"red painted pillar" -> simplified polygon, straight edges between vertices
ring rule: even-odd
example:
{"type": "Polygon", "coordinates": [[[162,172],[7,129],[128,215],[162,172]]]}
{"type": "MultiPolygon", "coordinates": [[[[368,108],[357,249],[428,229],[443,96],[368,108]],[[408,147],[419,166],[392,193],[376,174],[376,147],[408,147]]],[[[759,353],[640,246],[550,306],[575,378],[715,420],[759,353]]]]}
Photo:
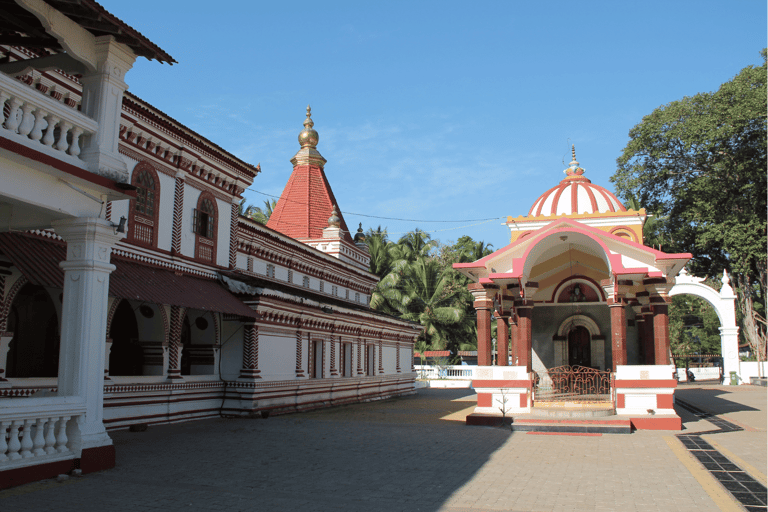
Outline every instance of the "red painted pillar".
{"type": "Polygon", "coordinates": [[[518,341],[519,335],[517,318],[515,313],[512,313],[509,319],[509,328],[511,337],[510,346],[510,352],[512,356],[512,366],[518,366],[518,357],[519,351],[518,347],[519,343],[518,341]]]}
{"type": "Polygon", "coordinates": [[[645,320],[642,314],[636,314],[635,319],[637,327],[638,338],[639,359],[638,357],[639,364],[644,364],[646,356],[645,335],[645,320]]]}
{"type": "Polygon", "coordinates": [[[518,314],[518,365],[527,367],[527,372],[531,372],[532,368],[531,346],[532,340],[532,306],[521,306],[517,308],[518,314]]]}
{"type": "Polygon", "coordinates": [[[509,366],[509,343],[508,316],[500,316],[497,320],[497,366],[509,366]]]}
{"type": "Polygon", "coordinates": [[[655,363],[654,336],[654,328],[653,315],[651,309],[643,307],[643,316],[645,325],[643,342],[645,350],[645,357],[644,364],[650,365],[655,363]]]}
{"type": "Polygon", "coordinates": [[[478,366],[490,366],[492,362],[491,318],[491,310],[493,306],[493,301],[490,295],[492,291],[477,283],[472,283],[467,286],[474,298],[473,307],[475,308],[477,316],[477,338],[478,366]]]}
{"type": "Polygon", "coordinates": [[[490,308],[478,308],[476,305],[477,319],[477,330],[478,366],[490,366],[492,362],[491,319],[491,313],[490,308]]]}
{"type": "Polygon", "coordinates": [[[660,365],[670,364],[669,357],[669,339],[668,316],[668,305],[666,303],[656,303],[652,305],[653,312],[654,342],[655,364],[660,365]]]}
{"type": "Polygon", "coordinates": [[[616,371],[617,365],[627,365],[626,328],[626,311],[620,298],[617,302],[609,303],[611,323],[611,330],[612,340],[611,338],[613,371],[616,371]]]}

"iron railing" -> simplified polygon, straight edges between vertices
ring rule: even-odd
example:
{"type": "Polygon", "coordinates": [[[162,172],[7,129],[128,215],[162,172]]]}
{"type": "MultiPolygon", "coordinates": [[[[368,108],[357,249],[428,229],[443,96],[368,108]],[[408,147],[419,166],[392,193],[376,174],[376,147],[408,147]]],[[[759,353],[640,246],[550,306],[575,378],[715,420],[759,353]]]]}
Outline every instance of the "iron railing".
{"type": "Polygon", "coordinates": [[[596,403],[611,402],[611,381],[610,372],[581,366],[562,366],[542,371],[533,372],[533,390],[535,402],[565,402],[596,403]]]}

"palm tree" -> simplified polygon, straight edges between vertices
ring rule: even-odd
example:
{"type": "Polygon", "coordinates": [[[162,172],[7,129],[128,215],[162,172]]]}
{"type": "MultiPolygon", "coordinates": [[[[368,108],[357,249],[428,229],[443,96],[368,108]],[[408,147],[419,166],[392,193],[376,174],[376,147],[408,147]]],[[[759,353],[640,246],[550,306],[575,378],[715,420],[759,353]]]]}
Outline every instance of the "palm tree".
{"type": "Polygon", "coordinates": [[[383,310],[391,309],[398,312],[401,318],[418,322],[424,327],[425,336],[432,350],[442,350],[451,343],[453,330],[461,328],[462,324],[467,321],[465,306],[462,302],[463,289],[447,290],[447,285],[450,280],[450,274],[443,269],[437,260],[417,255],[414,261],[400,260],[395,263],[392,270],[379,284],[372,295],[371,305],[374,309],[383,310]]]}
{"type": "MultiPolygon", "coordinates": [[[[249,205],[245,212],[245,216],[261,224],[266,224],[268,221],[278,201],[272,198],[271,200],[264,200],[264,208],[258,207],[254,207],[253,205],[249,205]]],[[[243,203],[241,201],[241,209],[243,203]]]]}
{"type": "Polygon", "coordinates": [[[393,244],[390,248],[391,257],[395,260],[405,260],[411,262],[415,261],[419,257],[424,258],[430,256],[433,248],[437,246],[438,241],[432,241],[429,234],[417,228],[414,230],[404,235],[399,239],[397,244],[393,244]]]}
{"type": "Polygon", "coordinates": [[[388,274],[392,267],[392,259],[390,253],[390,248],[391,242],[387,242],[386,237],[386,232],[381,236],[370,236],[370,229],[367,235],[365,241],[368,247],[370,258],[370,264],[369,271],[382,278],[388,274]]]}

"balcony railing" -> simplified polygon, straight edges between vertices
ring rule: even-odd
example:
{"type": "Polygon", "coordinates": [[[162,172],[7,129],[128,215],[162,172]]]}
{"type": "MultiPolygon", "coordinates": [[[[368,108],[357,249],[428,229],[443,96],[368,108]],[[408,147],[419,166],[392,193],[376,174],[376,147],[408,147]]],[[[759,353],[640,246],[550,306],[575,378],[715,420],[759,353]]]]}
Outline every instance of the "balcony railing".
{"type": "Polygon", "coordinates": [[[80,417],[84,415],[86,407],[82,400],[72,397],[47,397],[45,398],[29,398],[6,401],[0,409],[0,471],[22,467],[75,458],[80,456],[80,434],[78,423],[80,417]]]}
{"type": "Polygon", "coordinates": [[[0,134],[33,149],[59,158],[84,169],[86,165],[79,157],[84,141],[98,130],[98,123],[68,105],[48,96],[18,80],[0,73],[0,134]]]}

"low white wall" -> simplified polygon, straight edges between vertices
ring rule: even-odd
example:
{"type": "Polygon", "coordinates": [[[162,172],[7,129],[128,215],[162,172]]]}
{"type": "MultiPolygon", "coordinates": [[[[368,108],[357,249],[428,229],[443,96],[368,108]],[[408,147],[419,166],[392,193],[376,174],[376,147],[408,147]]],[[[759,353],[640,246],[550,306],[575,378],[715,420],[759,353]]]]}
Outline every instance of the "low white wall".
{"type": "MultiPolygon", "coordinates": [[[[750,384],[750,377],[758,377],[758,362],[754,361],[745,361],[739,363],[740,367],[740,384],[750,384]]],[[[768,363],[764,361],[760,363],[762,370],[762,376],[764,377],[768,376],[768,363]]],[[[729,375],[725,376],[726,381],[730,379],[729,375]]]]}
{"type": "MultiPolygon", "coordinates": [[[[688,368],[694,374],[695,381],[704,380],[720,380],[720,367],[703,367],[701,368],[688,368]]],[[[678,374],[678,379],[680,382],[684,382],[688,380],[686,375],[685,368],[677,368],[678,374]]]]}

